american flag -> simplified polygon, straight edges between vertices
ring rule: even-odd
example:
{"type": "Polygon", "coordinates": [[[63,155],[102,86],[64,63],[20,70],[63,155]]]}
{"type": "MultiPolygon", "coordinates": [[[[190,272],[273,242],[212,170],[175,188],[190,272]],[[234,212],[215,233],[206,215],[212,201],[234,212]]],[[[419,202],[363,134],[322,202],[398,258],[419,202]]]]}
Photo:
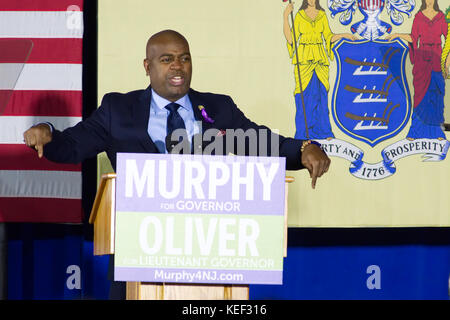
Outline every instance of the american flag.
{"type": "Polygon", "coordinates": [[[24,145],[22,133],[34,124],[49,121],[58,129],[63,129],[79,122],[82,116],[82,52],[83,30],[83,0],[0,0],[0,222],[57,222],[78,223],[82,221],[81,191],[81,165],[55,164],[43,158],[39,159],[35,151],[24,145]]]}

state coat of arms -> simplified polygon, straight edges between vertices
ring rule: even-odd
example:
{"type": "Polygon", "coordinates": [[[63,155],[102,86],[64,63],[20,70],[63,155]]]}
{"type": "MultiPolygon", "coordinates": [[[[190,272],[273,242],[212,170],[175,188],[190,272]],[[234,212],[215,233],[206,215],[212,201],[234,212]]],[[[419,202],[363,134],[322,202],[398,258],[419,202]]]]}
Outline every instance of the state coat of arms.
{"type": "Polygon", "coordinates": [[[445,160],[450,144],[444,133],[444,110],[445,80],[450,72],[450,41],[448,35],[450,27],[450,13],[448,20],[436,3],[424,0],[419,10],[415,15],[411,32],[400,34],[393,33],[393,27],[403,24],[404,16],[410,17],[416,5],[414,0],[327,0],[331,18],[339,17],[339,22],[344,25],[350,25],[358,8],[363,18],[350,26],[351,33],[336,34],[332,32],[325,10],[320,6],[319,0],[304,0],[296,14],[292,2],[285,7],[283,25],[288,51],[294,67],[296,115],[295,119],[296,131],[295,138],[316,140],[321,143],[323,149],[328,155],[344,158],[350,162],[349,171],[353,176],[368,180],[379,180],[393,175],[396,171],[395,161],[414,154],[421,154],[424,162],[445,160]],[[382,150],[379,162],[370,164],[364,160],[365,148],[373,148],[382,141],[395,141],[382,150]],[[363,142],[363,147],[357,146],[348,139],[336,139],[331,126],[332,119],[345,136],[363,142]],[[404,70],[408,56],[413,66],[413,95],[404,70]],[[333,89],[330,88],[329,64],[336,60],[337,71],[333,89]],[[393,25],[380,20],[380,14],[385,7],[393,25]],[[396,138],[404,131],[408,131],[405,137],[396,138]],[[442,49],[441,36],[446,39],[442,49]]]}

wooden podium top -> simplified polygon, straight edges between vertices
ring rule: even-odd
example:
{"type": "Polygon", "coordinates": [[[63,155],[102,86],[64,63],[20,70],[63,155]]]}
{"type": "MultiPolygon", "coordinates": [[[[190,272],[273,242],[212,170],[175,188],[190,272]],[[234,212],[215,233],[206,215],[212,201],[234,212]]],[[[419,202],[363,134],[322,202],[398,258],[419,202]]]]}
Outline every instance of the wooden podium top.
{"type": "Polygon", "coordinates": [[[102,175],[100,183],[94,202],[89,221],[90,224],[94,224],[94,255],[99,255],[114,254],[115,226],[115,183],[116,173],[110,173],[102,175]]]}
{"type": "Polygon", "coordinates": [[[97,192],[96,195],[89,220],[90,225],[91,224],[95,224],[94,223],[96,219],[99,208],[102,201],[102,197],[104,194],[108,183],[110,183],[110,180],[114,180],[116,178],[116,174],[114,173],[106,173],[108,174],[103,174],[101,177],[100,184],[97,192]]]}

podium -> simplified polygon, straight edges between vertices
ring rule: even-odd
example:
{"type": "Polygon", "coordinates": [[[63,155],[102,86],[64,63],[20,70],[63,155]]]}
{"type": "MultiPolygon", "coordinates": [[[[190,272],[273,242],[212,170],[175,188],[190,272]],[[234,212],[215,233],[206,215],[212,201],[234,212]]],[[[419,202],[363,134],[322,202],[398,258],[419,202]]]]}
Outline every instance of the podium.
{"type": "MultiPolygon", "coordinates": [[[[136,282],[127,282],[126,296],[128,300],[249,300],[249,285],[193,284],[165,283],[136,282]]],[[[116,182],[116,174],[110,173],[102,175],[91,213],[89,223],[94,225],[94,255],[110,255],[114,254],[115,234],[115,204],[116,182]]],[[[284,231],[284,255],[286,258],[287,252],[287,208],[288,184],[294,182],[294,177],[285,177],[285,200],[284,231]]]]}

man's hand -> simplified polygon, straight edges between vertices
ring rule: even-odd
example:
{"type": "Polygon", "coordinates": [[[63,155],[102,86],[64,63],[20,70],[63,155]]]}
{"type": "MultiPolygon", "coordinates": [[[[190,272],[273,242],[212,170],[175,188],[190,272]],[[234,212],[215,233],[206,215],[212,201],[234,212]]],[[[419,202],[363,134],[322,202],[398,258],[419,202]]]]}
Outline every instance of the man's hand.
{"type": "Polygon", "coordinates": [[[52,139],[52,134],[49,125],[45,124],[39,124],[32,127],[24,132],[24,141],[26,145],[37,150],[39,158],[42,158],[43,154],[43,148],[45,144],[49,143],[52,139]]]}
{"type": "Polygon", "coordinates": [[[314,144],[308,144],[304,149],[302,153],[301,160],[303,166],[307,168],[310,174],[312,181],[312,188],[315,188],[317,178],[321,176],[328,171],[331,161],[327,155],[320,148],[320,147],[314,144]]]}

